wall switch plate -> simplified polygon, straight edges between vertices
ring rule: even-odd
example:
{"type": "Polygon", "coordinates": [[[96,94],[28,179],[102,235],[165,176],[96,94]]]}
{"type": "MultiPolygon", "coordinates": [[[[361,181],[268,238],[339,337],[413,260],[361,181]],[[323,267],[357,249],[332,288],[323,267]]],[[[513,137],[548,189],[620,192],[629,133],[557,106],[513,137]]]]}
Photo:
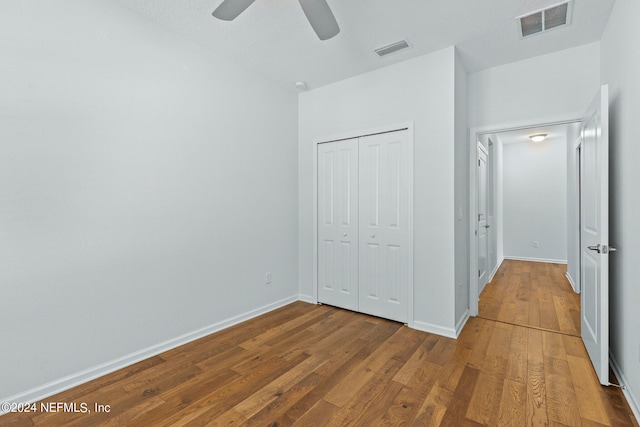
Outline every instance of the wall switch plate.
{"type": "Polygon", "coordinates": [[[272,281],[272,276],[271,272],[267,272],[265,275],[265,282],[266,284],[270,284],[272,281]]]}

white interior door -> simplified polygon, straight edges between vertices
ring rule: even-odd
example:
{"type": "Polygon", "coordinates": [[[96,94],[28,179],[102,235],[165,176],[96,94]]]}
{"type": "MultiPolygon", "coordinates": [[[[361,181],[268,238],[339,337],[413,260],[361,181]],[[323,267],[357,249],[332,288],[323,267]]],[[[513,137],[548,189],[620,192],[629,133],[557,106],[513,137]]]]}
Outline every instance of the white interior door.
{"type": "Polygon", "coordinates": [[[487,222],[487,151],[481,143],[478,143],[478,234],[478,279],[479,295],[488,281],[488,235],[487,230],[489,226],[487,222]]]}
{"type": "Polygon", "coordinates": [[[580,206],[581,210],[581,227],[580,231],[581,243],[581,332],[584,343],[601,384],[608,385],[609,367],[608,358],[609,336],[609,318],[608,257],[610,252],[608,230],[608,86],[602,87],[583,118],[582,125],[580,206]]]}
{"type": "Polygon", "coordinates": [[[324,303],[356,311],[358,310],[358,160],[358,138],[347,140],[318,144],[318,301],[324,303]]]}
{"type": "Polygon", "coordinates": [[[409,135],[407,130],[374,135],[360,138],[360,163],[359,167],[360,185],[360,213],[359,218],[360,240],[359,311],[370,314],[407,323],[408,317],[408,289],[409,285],[408,266],[410,179],[408,166],[411,159],[409,149],[409,135]]]}

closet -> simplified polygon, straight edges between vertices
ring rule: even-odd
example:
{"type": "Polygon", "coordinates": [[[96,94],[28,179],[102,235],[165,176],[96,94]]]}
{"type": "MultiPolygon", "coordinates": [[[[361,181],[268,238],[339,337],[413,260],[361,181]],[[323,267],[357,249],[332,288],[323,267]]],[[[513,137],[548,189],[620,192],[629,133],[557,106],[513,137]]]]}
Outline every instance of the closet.
{"type": "Polygon", "coordinates": [[[317,163],[317,231],[317,270],[318,302],[406,323],[409,316],[410,256],[410,238],[411,164],[412,160],[409,131],[407,129],[318,144],[317,163]]]}

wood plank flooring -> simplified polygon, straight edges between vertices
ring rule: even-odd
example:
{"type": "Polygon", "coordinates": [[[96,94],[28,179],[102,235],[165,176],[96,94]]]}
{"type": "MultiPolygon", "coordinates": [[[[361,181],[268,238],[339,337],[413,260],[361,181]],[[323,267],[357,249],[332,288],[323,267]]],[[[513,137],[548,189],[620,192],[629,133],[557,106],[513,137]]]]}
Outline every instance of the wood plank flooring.
{"type": "Polygon", "coordinates": [[[519,325],[560,332],[571,335],[580,336],[580,296],[574,293],[566,277],[566,265],[510,260],[505,260],[490,283],[485,288],[480,296],[479,305],[479,317],[519,325]]]}
{"type": "Polygon", "coordinates": [[[267,426],[578,426],[638,426],[620,390],[600,386],[579,337],[479,318],[470,318],[458,341],[411,329],[398,323],[330,307],[297,302],[283,308],[141,362],[49,398],[44,402],[87,403],[91,413],[54,413],[10,414],[0,417],[1,426],[198,426],[202,425],[267,426]],[[110,406],[110,413],[94,412],[94,403],[110,406]]]}

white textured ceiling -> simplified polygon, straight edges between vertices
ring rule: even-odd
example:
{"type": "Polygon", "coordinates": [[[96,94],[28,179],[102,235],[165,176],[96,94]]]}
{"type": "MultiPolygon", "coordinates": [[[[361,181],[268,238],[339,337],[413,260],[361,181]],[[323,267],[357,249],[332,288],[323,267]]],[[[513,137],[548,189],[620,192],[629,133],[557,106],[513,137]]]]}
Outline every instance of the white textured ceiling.
{"type": "Polygon", "coordinates": [[[515,17],[558,3],[556,0],[328,0],[341,29],[339,35],[327,41],[319,40],[306,20],[297,0],[258,0],[234,21],[226,22],[215,19],[210,14],[223,0],[115,0],[126,7],[181,34],[242,65],[292,87],[294,82],[301,80],[314,88],[453,45],[457,46],[467,71],[471,72],[600,40],[614,0],[575,0],[571,25],[524,39],[519,38],[515,17]],[[372,50],[403,38],[408,38],[413,48],[380,59],[372,50]]]}

